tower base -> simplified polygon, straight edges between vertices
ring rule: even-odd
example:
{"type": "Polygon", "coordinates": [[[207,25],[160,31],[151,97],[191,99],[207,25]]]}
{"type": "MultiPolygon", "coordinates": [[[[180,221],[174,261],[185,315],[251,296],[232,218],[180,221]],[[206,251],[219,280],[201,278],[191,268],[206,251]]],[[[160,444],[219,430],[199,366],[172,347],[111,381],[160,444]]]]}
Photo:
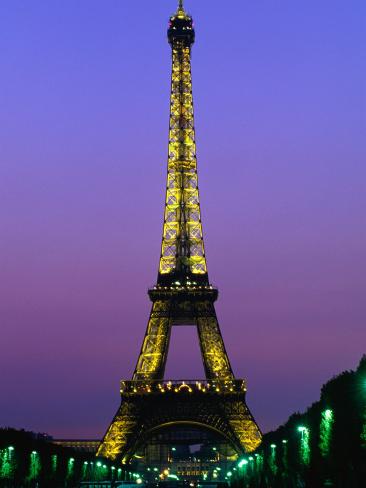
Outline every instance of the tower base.
{"type": "Polygon", "coordinates": [[[121,381],[121,404],[99,447],[97,455],[114,460],[120,460],[124,463],[128,463],[134,454],[142,451],[150,438],[160,430],[173,426],[187,426],[215,432],[222,440],[232,447],[237,456],[255,450],[261,441],[261,434],[245,402],[246,389],[244,380],[232,379],[234,380],[206,380],[154,381],[150,382],[138,381],[121,381]]]}

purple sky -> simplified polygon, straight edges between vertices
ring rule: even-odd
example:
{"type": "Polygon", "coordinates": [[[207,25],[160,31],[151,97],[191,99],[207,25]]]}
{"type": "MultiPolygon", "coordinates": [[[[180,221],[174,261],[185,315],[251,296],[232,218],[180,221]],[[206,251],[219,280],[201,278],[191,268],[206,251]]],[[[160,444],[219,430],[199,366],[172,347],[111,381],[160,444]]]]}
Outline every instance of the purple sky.
{"type": "MultiPolygon", "coordinates": [[[[176,0],[103,1],[89,0],[37,1],[5,0],[0,1],[0,327],[0,368],[1,374],[0,423],[67,437],[101,437],[119,404],[119,380],[131,376],[140,349],[150,308],[146,290],[156,279],[161,238],[167,151],[170,72],[170,49],[166,39],[167,18],[175,10],[176,0]]],[[[192,61],[203,225],[210,277],[221,293],[216,306],[224,339],[236,375],[248,378],[248,404],[264,432],[317,399],[321,384],[334,374],[355,366],[366,349],[366,255],[365,30],[366,4],[363,0],[251,1],[186,0],[195,21],[196,35],[192,61]]],[[[174,328],[167,375],[177,378],[203,376],[194,328],[174,328]]]]}

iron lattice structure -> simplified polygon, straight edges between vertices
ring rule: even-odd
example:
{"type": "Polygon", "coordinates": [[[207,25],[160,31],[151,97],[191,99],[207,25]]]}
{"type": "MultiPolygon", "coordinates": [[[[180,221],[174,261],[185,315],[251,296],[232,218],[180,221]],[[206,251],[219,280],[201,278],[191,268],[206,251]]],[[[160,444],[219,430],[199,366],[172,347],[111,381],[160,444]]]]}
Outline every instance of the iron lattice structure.
{"type": "Polygon", "coordinates": [[[245,402],[245,381],[235,379],[225,348],[214,307],[219,292],[209,284],[203,238],[200,209],[197,168],[191,72],[191,49],[195,36],[192,19],[184,10],[180,0],[177,12],[170,19],[168,37],[172,50],[172,65],[168,165],[163,233],[157,285],[149,291],[152,307],[145,336],[132,380],[121,384],[121,405],[99,447],[98,455],[127,462],[136,451],[156,429],[175,424],[190,424],[213,430],[226,439],[238,454],[254,450],[261,442],[261,434],[245,402]],[[193,325],[197,326],[206,379],[200,382],[163,382],[171,330],[173,325],[193,325]]]}

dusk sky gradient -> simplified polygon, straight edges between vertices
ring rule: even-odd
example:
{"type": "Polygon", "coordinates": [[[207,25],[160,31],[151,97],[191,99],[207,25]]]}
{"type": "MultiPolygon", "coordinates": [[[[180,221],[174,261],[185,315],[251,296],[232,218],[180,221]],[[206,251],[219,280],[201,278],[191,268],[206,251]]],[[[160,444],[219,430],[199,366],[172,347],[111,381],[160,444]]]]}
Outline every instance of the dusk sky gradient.
{"type": "MultiPolygon", "coordinates": [[[[119,379],[131,377],[144,335],[150,308],[147,289],[156,282],[162,227],[167,150],[171,58],[166,35],[168,17],[176,9],[176,0],[32,0],[1,0],[0,5],[0,330],[0,424],[48,433],[56,437],[102,437],[119,404],[119,379]]],[[[248,404],[263,431],[277,427],[294,411],[303,409],[318,398],[321,385],[336,373],[355,367],[366,350],[366,106],[365,102],[366,68],[365,47],[366,3],[362,0],[253,1],[186,0],[186,9],[193,15],[196,31],[192,65],[201,206],[210,281],[220,290],[216,307],[226,347],[236,375],[248,379],[248,404]]],[[[195,328],[174,328],[166,376],[178,378],[203,377],[195,328]]]]}

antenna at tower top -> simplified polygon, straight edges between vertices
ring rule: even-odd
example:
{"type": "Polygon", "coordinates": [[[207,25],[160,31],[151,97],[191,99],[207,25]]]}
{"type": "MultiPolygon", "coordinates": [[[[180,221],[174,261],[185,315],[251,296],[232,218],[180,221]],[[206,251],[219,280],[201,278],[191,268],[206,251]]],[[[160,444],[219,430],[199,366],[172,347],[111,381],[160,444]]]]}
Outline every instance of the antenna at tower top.
{"type": "Polygon", "coordinates": [[[186,18],[187,15],[184,9],[183,0],[178,0],[178,6],[177,10],[175,14],[176,17],[181,18],[181,19],[186,18]]]}
{"type": "Polygon", "coordinates": [[[184,13],[184,9],[183,0],[179,0],[178,3],[178,13],[184,13]]]}

